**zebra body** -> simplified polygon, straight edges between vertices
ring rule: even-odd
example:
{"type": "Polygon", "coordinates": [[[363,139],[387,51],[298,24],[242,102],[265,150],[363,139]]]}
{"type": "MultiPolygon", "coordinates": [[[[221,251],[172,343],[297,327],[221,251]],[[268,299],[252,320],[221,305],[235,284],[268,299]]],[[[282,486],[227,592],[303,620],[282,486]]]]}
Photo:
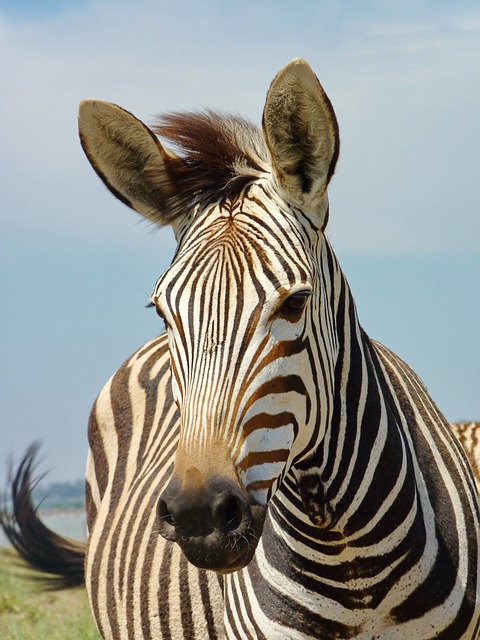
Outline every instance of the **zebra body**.
{"type": "MultiPolygon", "coordinates": [[[[282,534],[278,536],[278,526],[284,524],[283,510],[293,504],[296,518],[301,517],[303,531],[320,546],[319,529],[297,508],[301,501],[294,478],[287,478],[272,500],[262,536],[252,561],[244,570],[223,576],[197,568],[188,562],[177,546],[158,535],[156,503],[170,476],[179,435],[179,414],[172,401],[168,346],[164,335],[144,346],[123,365],[99,395],[91,415],[89,433],[91,450],[87,476],[90,536],[87,563],[87,584],[93,611],[100,629],[105,638],[325,638],[427,638],[424,623],[417,620],[385,630],[384,623],[378,623],[378,607],[373,607],[376,579],[369,590],[357,579],[358,589],[352,588],[347,605],[336,623],[321,621],[324,611],[334,607],[320,594],[331,585],[331,579],[326,580],[326,586],[312,580],[312,575],[322,575],[322,570],[314,565],[315,553],[305,562],[304,558],[292,560],[293,549],[286,549],[282,534]],[[310,570],[297,574],[299,564],[305,564],[310,570]],[[364,628],[363,633],[352,636],[352,629],[364,628]],[[285,607],[285,593],[290,598],[289,607],[285,607]],[[297,585],[295,597],[290,592],[297,585]]],[[[376,342],[371,344],[383,354],[383,366],[401,376],[406,371],[415,392],[423,391],[421,383],[402,361],[376,342]]],[[[343,541],[327,533],[328,561],[333,549],[343,547],[343,541]]],[[[478,632],[449,630],[444,637],[475,638],[478,632]]],[[[441,625],[449,612],[445,605],[434,614],[441,625]]],[[[394,605],[402,599],[403,585],[389,596],[394,605]]],[[[345,568],[336,581],[341,584],[349,570],[345,568]]],[[[339,558],[334,570],[339,571],[342,563],[339,558]]],[[[389,599],[383,603],[388,613],[389,599]]],[[[429,411],[438,412],[432,403],[429,411]]],[[[449,440],[447,427],[443,437],[449,440]]]]}
{"type": "Polygon", "coordinates": [[[172,224],[178,244],[173,263],[156,284],[151,301],[165,321],[167,334],[145,345],[120,368],[98,397],[90,419],[87,483],[88,546],[86,560],[86,582],[93,613],[103,637],[116,639],[186,638],[411,640],[476,640],[479,636],[479,504],[472,471],[450,427],[413,371],[388,349],[370,340],[361,328],[349,287],[325,234],[329,213],[327,190],[339,152],[339,131],[331,104],[308,64],[296,59],[276,76],[266,97],[262,134],[246,122],[212,113],[167,116],[153,132],[127,112],[114,105],[91,100],[81,105],[79,125],[83,147],[95,170],[115,196],[157,224],[172,224]],[[155,132],[180,149],[178,154],[161,145],[155,132]]]}

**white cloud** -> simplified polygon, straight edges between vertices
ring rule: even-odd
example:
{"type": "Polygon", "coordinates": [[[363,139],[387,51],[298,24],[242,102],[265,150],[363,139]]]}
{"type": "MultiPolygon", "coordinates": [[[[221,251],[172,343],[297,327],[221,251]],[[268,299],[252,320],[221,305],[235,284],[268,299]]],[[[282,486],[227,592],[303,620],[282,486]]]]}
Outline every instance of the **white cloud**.
{"type": "Polygon", "coordinates": [[[259,122],[266,90],[274,73],[293,55],[307,56],[334,101],[342,129],[342,154],[331,196],[339,211],[332,208],[332,233],[336,242],[351,250],[374,250],[381,236],[384,251],[416,250],[421,246],[436,250],[454,242],[457,249],[473,245],[479,223],[473,213],[480,192],[471,167],[479,165],[478,125],[480,53],[479,37],[480,10],[459,13],[423,8],[418,20],[410,8],[402,19],[398,10],[388,15],[373,4],[369,13],[353,16],[342,3],[305,4],[303,17],[289,5],[248,2],[239,7],[218,2],[184,3],[153,1],[136,3],[93,2],[27,25],[0,21],[1,59],[12,61],[3,76],[2,85],[2,189],[9,225],[53,230],[57,233],[90,233],[93,225],[100,236],[111,232],[114,217],[128,216],[102,189],[82,157],[76,134],[76,107],[82,97],[98,97],[120,103],[148,122],[156,111],[207,106],[238,111],[259,122]],[[457,219],[457,234],[446,234],[434,219],[450,218],[460,197],[461,212],[457,219]],[[416,239],[424,230],[419,221],[429,219],[427,236],[416,239]]]}

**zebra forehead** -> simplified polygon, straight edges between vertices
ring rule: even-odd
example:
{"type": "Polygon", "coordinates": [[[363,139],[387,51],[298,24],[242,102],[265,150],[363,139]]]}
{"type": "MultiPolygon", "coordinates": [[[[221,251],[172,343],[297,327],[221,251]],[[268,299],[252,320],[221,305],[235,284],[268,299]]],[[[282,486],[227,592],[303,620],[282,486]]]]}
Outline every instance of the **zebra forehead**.
{"type": "Polygon", "coordinates": [[[232,292],[238,296],[253,295],[252,301],[263,303],[267,297],[274,295],[281,296],[288,295],[292,288],[312,283],[315,276],[315,266],[305,251],[300,260],[298,247],[267,246],[254,237],[241,235],[237,237],[219,234],[188,248],[177,257],[156,283],[152,296],[154,302],[161,296],[173,297],[178,302],[180,298],[199,301],[199,290],[206,288],[222,296],[232,292]]]}
{"type": "Polygon", "coordinates": [[[316,268],[313,263],[314,241],[308,232],[297,219],[294,211],[280,210],[276,202],[272,206],[271,197],[262,180],[245,188],[240,195],[226,199],[201,211],[193,218],[182,236],[173,262],[156,283],[152,297],[156,297],[170,285],[177,289],[184,281],[192,280],[197,284],[208,281],[212,275],[219,281],[226,277],[240,278],[244,286],[247,280],[268,280],[273,289],[287,291],[296,283],[306,283],[313,279],[316,268]]]}

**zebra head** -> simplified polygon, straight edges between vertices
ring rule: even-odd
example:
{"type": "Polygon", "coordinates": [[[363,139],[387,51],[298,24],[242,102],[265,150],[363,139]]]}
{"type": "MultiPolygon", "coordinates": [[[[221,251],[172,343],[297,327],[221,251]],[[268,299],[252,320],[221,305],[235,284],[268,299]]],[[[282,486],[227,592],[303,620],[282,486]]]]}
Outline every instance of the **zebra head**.
{"type": "Polygon", "coordinates": [[[172,264],[158,281],[150,299],[165,322],[171,356],[172,390],[180,414],[180,435],[171,480],[159,500],[160,534],[179,543],[188,559],[198,566],[229,573],[246,565],[252,557],[262,530],[268,502],[286,475],[308,458],[321,442],[331,416],[334,372],[338,349],[334,328],[337,299],[331,276],[338,270],[324,233],[328,217],[327,185],[334,171],[339,149],[338,125],[329,100],[306,61],[293,60],[276,76],[267,95],[263,118],[263,132],[237,117],[225,117],[210,111],[199,114],[175,114],[164,117],[153,131],[123,109],[104,102],[85,101],[80,108],[80,136],[85,151],[96,172],[118,198],[154,223],[172,225],[178,245],[172,264]],[[156,134],[174,144],[175,153],[162,145],[156,134]]]}

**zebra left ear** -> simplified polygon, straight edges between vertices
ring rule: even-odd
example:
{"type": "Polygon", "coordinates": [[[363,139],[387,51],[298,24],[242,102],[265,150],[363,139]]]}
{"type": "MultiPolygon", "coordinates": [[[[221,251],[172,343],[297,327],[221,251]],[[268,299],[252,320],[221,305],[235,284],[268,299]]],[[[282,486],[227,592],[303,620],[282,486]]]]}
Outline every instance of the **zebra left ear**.
{"type": "Polygon", "coordinates": [[[263,116],[263,128],[265,139],[271,155],[273,177],[275,185],[287,202],[299,207],[307,214],[312,215],[312,220],[320,229],[325,227],[327,220],[327,202],[323,197],[330,179],[333,175],[339,152],[339,133],[337,121],[330,101],[308,63],[302,59],[295,59],[285,66],[274,79],[267,95],[263,116]]]}

